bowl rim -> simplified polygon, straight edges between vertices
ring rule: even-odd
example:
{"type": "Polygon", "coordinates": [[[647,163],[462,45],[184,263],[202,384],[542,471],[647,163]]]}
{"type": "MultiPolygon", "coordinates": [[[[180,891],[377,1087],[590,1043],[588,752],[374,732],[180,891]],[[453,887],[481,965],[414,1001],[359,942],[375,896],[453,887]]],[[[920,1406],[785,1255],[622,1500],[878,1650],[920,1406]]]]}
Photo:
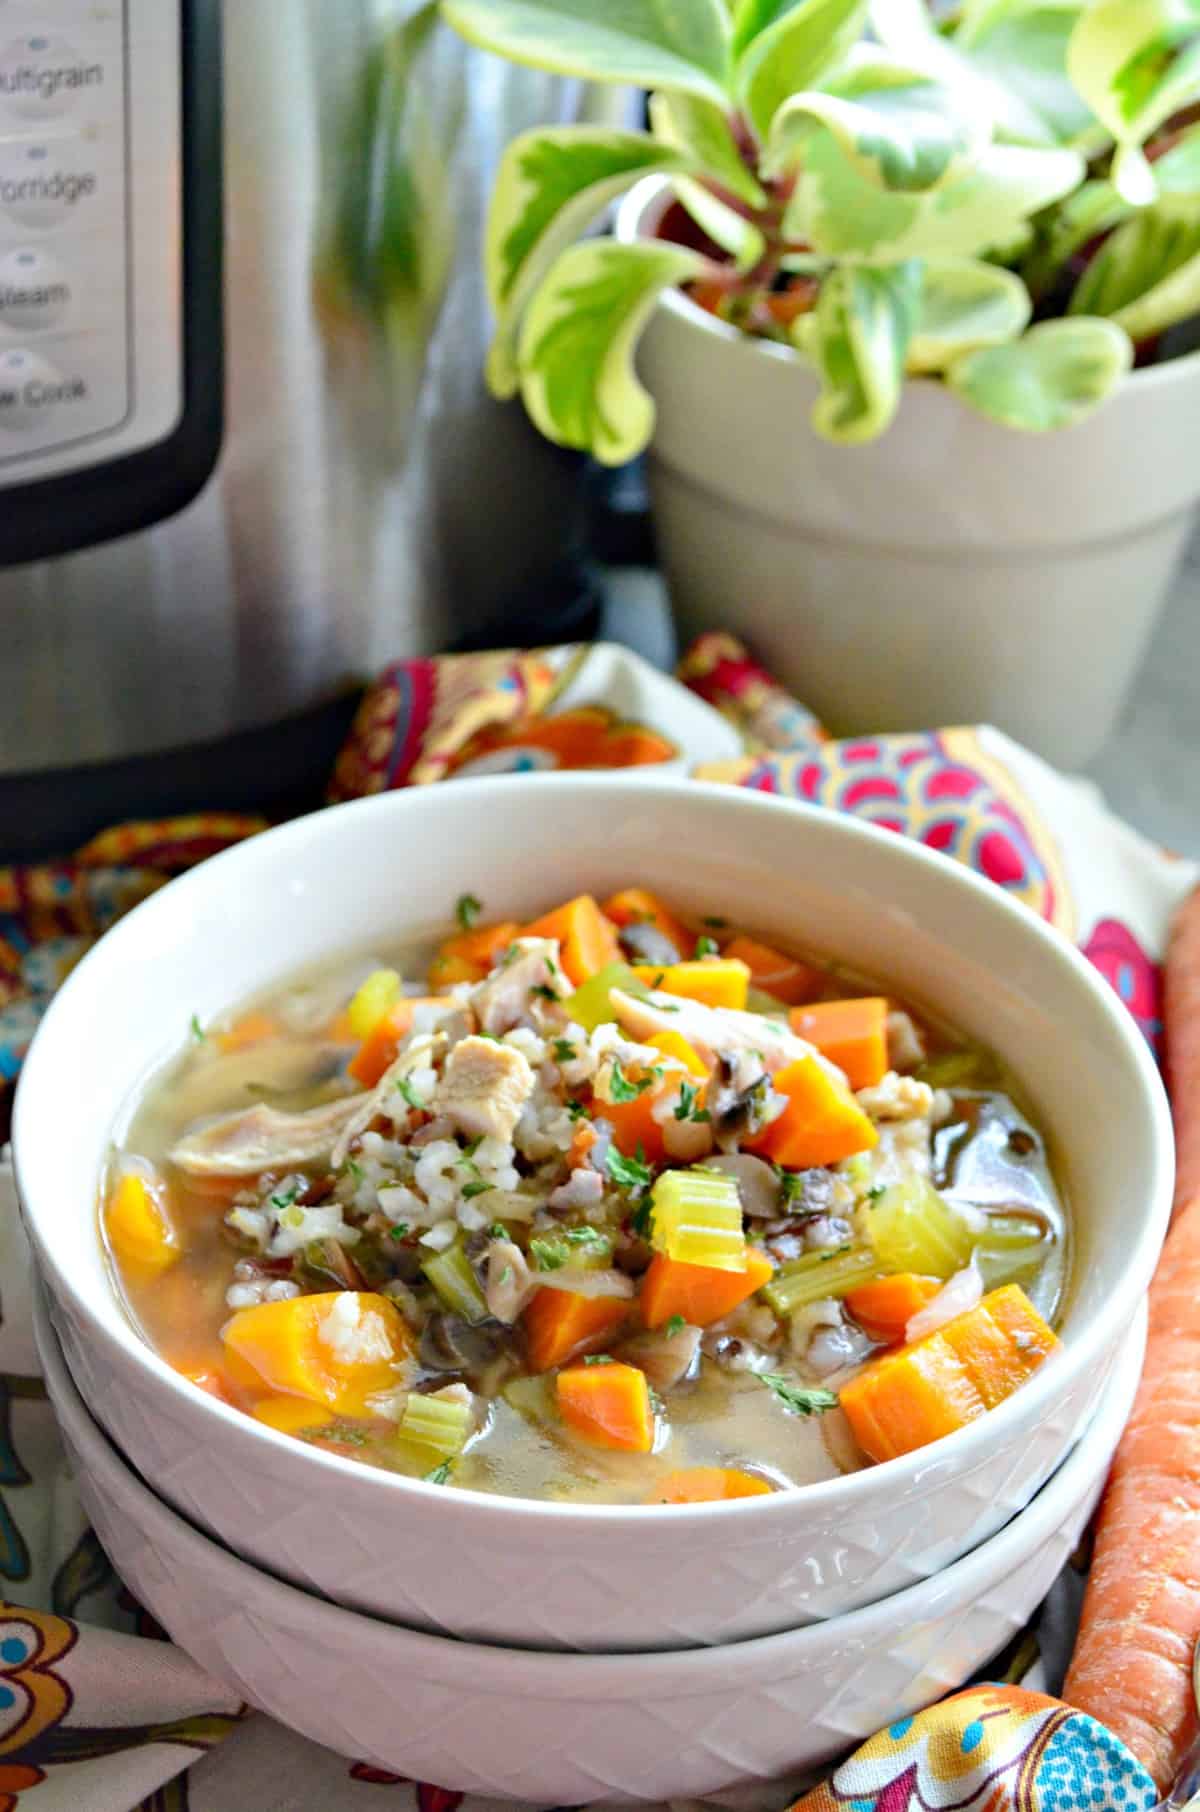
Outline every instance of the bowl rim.
{"type": "Polygon", "coordinates": [[[868,1645],[907,1620],[944,1613],[955,1601],[974,1602],[1051,1542],[1094,1485],[1127,1422],[1137,1390],[1148,1327],[1148,1307],[1143,1301],[1118,1347],[1113,1367],[1090,1423],[1036,1496],[994,1535],[936,1573],[858,1609],[765,1636],[675,1650],[650,1649],[612,1654],[530,1649],[474,1641],[420,1630],[338,1604],[249,1562],[194,1525],[153,1491],[94,1419],[69,1368],[54,1326],[44,1284],[34,1284],[34,1332],[55,1411],[121,1480],[122,1486],[188,1545],[207,1554],[232,1577],[243,1581],[246,1602],[265,1590],[302,1603],[318,1620],[351,1620],[351,1626],[382,1627],[410,1648],[414,1665],[424,1657],[460,1675],[465,1653],[500,1676],[486,1691],[512,1691],[511,1676],[503,1672],[517,1663],[525,1673],[521,1689],[564,1701],[598,1690],[618,1701],[648,1689],[648,1677],[664,1671],[675,1676],[677,1690],[699,1690],[709,1672],[769,1671],[771,1663],[809,1647],[819,1650],[831,1635],[868,1645]]]}
{"type": "Polygon", "coordinates": [[[808,1509],[852,1508],[873,1493],[900,1487],[953,1455],[962,1471],[998,1443],[1017,1406],[1029,1422],[1039,1421],[1067,1368],[1075,1377],[1100,1360],[1114,1325],[1127,1326],[1151,1277],[1169,1220],[1174,1178],[1174,1135],[1165,1089],[1144,1037],[1110,986],[1064,935],[986,878],[923,844],[827,808],[732,785],[677,776],[628,782],[617,770],[477,777],[454,782],[455,798],[502,813],[506,798],[525,807],[541,788],[566,794],[628,795],[631,809],[691,805],[763,822],[764,832],[814,824],[833,838],[874,849],[884,861],[924,871],[934,885],[966,898],[1066,970],[1099,1011],[1143,1084],[1138,1105],[1145,1118],[1154,1160],[1141,1194],[1147,1205],[1138,1241],[1128,1253],[1118,1287],[1064,1349],[1003,1405],[926,1449],[851,1473],[764,1496],[723,1502],[673,1506],[587,1504],[505,1496],[412,1479],[304,1445],[190,1385],[126,1322],[124,1340],[98,1324],[89,1299],[65,1272],[31,1202],[54,1194],[52,1174],[44,1174],[29,1125],[37,1110],[46,1029],[71,1012],[76,995],[93,972],[135,951],[144,923],[162,912],[181,913],[192,895],[215,889],[264,858],[274,863],[293,850],[302,863],[312,859],[318,825],[402,816],[432,789],[396,789],[310,813],[238,843],[174,879],[127,913],[87,952],[53,998],[18,1078],[12,1121],[12,1161],[22,1216],[55,1293],[74,1306],[92,1338],[117,1351],[188,1413],[210,1418],[245,1439],[267,1442],[282,1457],[326,1471],[345,1488],[419,1494],[461,1518],[534,1518],[629,1535],[659,1525],[680,1530],[724,1518],[755,1519],[761,1536],[808,1509]]]}

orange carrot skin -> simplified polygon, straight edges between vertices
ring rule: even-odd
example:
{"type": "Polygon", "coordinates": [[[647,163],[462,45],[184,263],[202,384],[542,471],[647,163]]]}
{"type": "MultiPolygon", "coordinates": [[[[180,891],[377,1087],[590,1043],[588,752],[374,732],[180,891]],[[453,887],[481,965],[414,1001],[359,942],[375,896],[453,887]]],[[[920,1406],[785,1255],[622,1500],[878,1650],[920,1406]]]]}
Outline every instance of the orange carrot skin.
{"type": "Polygon", "coordinates": [[[448,938],[440,945],[440,955],[450,958],[457,958],[482,967],[485,971],[493,967],[500,956],[520,934],[520,927],[514,920],[464,931],[448,938]]]}
{"type": "Polygon", "coordinates": [[[867,1282],[848,1292],[845,1301],[848,1311],[871,1338],[889,1345],[904,1341],[908,1322],[938,1294],[943,1286],[941,1280],[910,1273],[899,1273],[867,1282]]]}
{"type": "Polygon", "coordinates": [[[656,896],[644,889],[631,888],[622,891],[605,902],[602,909],[606,917],[621,928],[637,923],[650,924],[676,948],[680,961],[691,957],[697,938],[670,909],[656,896]]]}
{"type": "Polygon", "coordinates": [[[1188,1104],[1200,1098],[1200,890],[1192,894],[1177,914],[1172,926],[1165,966],[1164,1008],[1167,1078],[1175,1116],[1177,1170],[1174,1202],[1176,1214],[1200,1195],[1200,1112],[1187,1112],[1188,1104]]]}
{"type": "Polygon", "coordinates": [[[645,1501],[649,1504],[664,1504],[675,1505],[723,1501],[772,1494],[773,1487],[765,1478],[735,1468],[697,1467],[669,1473],[661,1479],[645,1501]]]}
{"type": "Polygon", "coordinates": [[[1193,1200],[1176,1219],[1150,1292],[1150,1331],[1144,1372],[1132,1416],[1121,1441],[1101,1507],[1076,1648],[1062,1696],[1115,1731],[1148,1770],[1165,1795],[1197,1729],[1191,1672],[1193,1648],[1200,1635],[1200,1314],[1200,1200],[1193,1200]]]}
{"type": "Polygon", "coordinates": [[[530,1371],[541,1373],[563,1364],[584,1352],[603,1347],[611,1336],[629,1317],[632,1305],[628,1299],[611,1297],[587,1297],[576,1293],[543,1288],[538,1291],[524,1312],[522,1323],[525,1332],[530,1371]]]}
{"type": "Polygon", "coordinates": [[[724,944],[722,953],[726,957],[744,962],[750,970],[754,986],[787,1005],[795,1006],[811,1000],[824,983],[820,972],[802,962],[740,933],[724,944]]]}
{"type": "Polygon", "coordinates": [[[562,966],[570,980],[579,988],[592,976],[621,959],[616,928],[603,913],[592,896],[582,895],[540,918],[523,929],[521,936],[559,940],[562,966]]]}
{"type": "Polygon", "coordinates": [[[560,1371],[555,1383],[559,1411],[565,1424],[593,1444],[608,1449],[645,1453],[652,1451],[654,1440],[654,1418],[647,1380],[642,1372],[627,1364],[611,1363],[560,1371]]]}
{"type": "Polygon", "coordinates": [[[723,1319],[771,1279],[774,1268],[770,1259],[758,1249],[748,1246],[746,1272],[735,1273],[675,1260],[662,1253],[656,1254],[643,1281],[640,1304],[645,1325],[653,1330],[680,1314],[691,1326],[702,1327],[723,1319]]]}

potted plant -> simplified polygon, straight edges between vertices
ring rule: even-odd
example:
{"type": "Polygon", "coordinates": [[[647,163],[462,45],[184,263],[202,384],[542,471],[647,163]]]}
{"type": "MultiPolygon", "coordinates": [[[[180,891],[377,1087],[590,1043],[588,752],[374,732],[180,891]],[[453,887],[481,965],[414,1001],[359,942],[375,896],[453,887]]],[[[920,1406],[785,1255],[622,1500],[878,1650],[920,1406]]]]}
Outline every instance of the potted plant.
{"type": "Polygon", "coordinates": [[[1060,761],[1082,764],[1110,730],[1181,555],[1200,486],[1200,353],[1176,357],[1175,330],[1200,308],[1200,0],[964,0],[947,24],[915,0],[628,0],[443,0],[444,15],[468,40],[521,63],[649,91],[649,132],[548,128],[523,134],[507,152],[492,199],[486,270],[497,325],[488,378],[498,396],[517,395],[549,438],[618,464],[648,447],[662,555],[682,627],[735,627],[838,729],[903,728],[953,720],[995,720],[1060,761]],[[582,236],[618,200],[615,238],[582,236]]]}

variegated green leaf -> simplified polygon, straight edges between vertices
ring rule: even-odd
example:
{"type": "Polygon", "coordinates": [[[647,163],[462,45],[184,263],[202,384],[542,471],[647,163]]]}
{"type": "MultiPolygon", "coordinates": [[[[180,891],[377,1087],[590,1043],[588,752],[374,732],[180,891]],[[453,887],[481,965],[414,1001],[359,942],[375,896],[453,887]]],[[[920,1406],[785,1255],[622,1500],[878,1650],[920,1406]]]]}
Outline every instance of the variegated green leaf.
{"type": "Polygon", "coordinates": [[[1081,0],[1002,0],[962,20],[954,35],[955,46],[967,57],[973,69],[1020,102],[1038,126],[1037,134],[1029,133],[1030,142],[1070,144],[1087,138],[1095,125],[1091,109],[1075,87],[1067,70],[1068,45],[1081,12],[1081,0]]]}
{"type": "Polygon", "coordinates": [[[745,273],[759,263],[767,248],[763,234],[753,222],[717,197],[699,181],[689,178],[675,178],[673,187],[680,202],[703,232],[728,255],[739,273],[745,273]]]}
{"type": "Polygon", "coordinates": [[[917,262],[877,267],[845,266],[832,273],[823,284],[808,342],[824,387],[811,415],[814,429],[826,439],[848,445],[875,438],[890,425],[900,401],[908,348],[920,305],[921,265],[917,262]]]}
{"type": "Polygon", "coordinates": [[[530,130],[511,143],[501,162],[493,194],[486,237],[485,266],[489,297],[498,322],[488,362],[488,381],[495,395],[513,396],[519,386],[515,347],[523,310],[554,261],[608,205],[648,173],[676,174],[693,167],[688,156],[647,136],[590,127],[549,127],[530,130]]]}
{"type": "Polygon", "coordinates": [[[467,41],[519,63],[595,81],[625,83],[647,88],[670,87],[723,100],[730,82],[730,18],[722,0],[687,0],[686,5],[664,0],[442,0],[444,16],[467,41]]]}
{"type": "Polygon", "coordinates": [[[1068,264],[1084,246],[1128,218],[1132,210],[1107,181],[1096,179],[1087,183],[1046,212],[1038,224],[1037,235],[1031,252],[1022,265],[1021,274],[1034,296],[1040,298],[1053,288],[1068,264]]]}
{"type": "Polygon", "coordinates": [[[834,69],[859,38],[867,14],[867,0],[748,0],[735,15],[734,37],[738,86],[745,110],[762,137],[767,137],[779,108],[793,93],[816,86],[834,69]]]}
{"type": "Polygon", "coordinates": [[[1089,264],[1071,298],[1070,312],[1106,316],[1124,328],[1135,341],[1147,339],[1200,311],[1200,212],[1193,201],[1168,198],[1137,214],[1111,234],[1089,264]]]}
{"type": "Polygon", "coordinates": [[[1152,166],[1158,192],[1162,196],[1174,194],[1200,195],[1200,122],[1183,131],[1169,149],[1156,158],[1152,166]]]}
{"type": "Polygon", "coordinates": [[[979,412],[1011,428],[1037,432],[1064,428],[1082,419],[1106,399],[1132,365],[1132,349],[1128,336],[1111,322],[1082,318],[1041,322],[1014,343],[971,351],[948,365],[943,381],[979,412]]]}
{"type": "Polygon", "coordinates": [[[556,263],[525,313],[519,347],[522,395],[535,424],[554,443],[586,451],[605,464],[622,464],[639,454],[650,441],[654,424],[654,404],[635,374],[634,357],[638,339],[662,290],[698,275],[704,260],[680,246],[648,241],[627,245],[596,239],[569,249],[556,263]]]}
{"type": "Polygon", "coordinates": [[[1152,202],[1157,191],[1153,172],[1141,148],[1148,136],[1174,112],[1196,100],[1200,87],[1200,0],[1093,0],[1074,28],[1068,51],[1068,68],[1074,84],[1118,144],[1110,178],[1120,194],[1135,206],[1152,202]]]}
{"type": "Polygon", "coordinates": [[[956,357],[973,348],[1005,344],[1021,336],[1029,321],[1033,306],[1023,282],[1011,272],[985,263],[964,259],[925,262],[919,312],[908,355],[907,370],[912,373],[940,371],[956,357]]]}
{"type": "Polygon", "coordinates": [[[691,163],[732,195],[756,208],[765,205],[766,197],[752,170],[739,151],[726,110],[705,99],[682,93],[662,91],[650,96],[649,109],[652,130],[658,141],[685,154],[691,163]]]}
{"type": "MultiPolygon", "coordinates": [[[[904,61],[953,89],[990,121],[995,134],[1015,143],[1047,147],[1056,141],[1044,117],[1029,105],[1020,90],[996,79],[959,45],[956,35],[936,31],[926,0],[872,0],[870,16],[872,30],[883,47],[904,61]]],[[[989,8],[983,18],[989,20],[1000,11],[1000,6],[989,8]]]]}
{"type": "Polygon", "coordinates": [[[900,193],[922,193],[941,186],[967,167],[989,137],[986,118],[964,107],[960,94],[902,66],[869,54],[819,92],[799,93],[786,102],[775,118],[767,166],[773,174],[803,163],[815,127],[825,127],[857,173],[879,188],[900,193]]]}

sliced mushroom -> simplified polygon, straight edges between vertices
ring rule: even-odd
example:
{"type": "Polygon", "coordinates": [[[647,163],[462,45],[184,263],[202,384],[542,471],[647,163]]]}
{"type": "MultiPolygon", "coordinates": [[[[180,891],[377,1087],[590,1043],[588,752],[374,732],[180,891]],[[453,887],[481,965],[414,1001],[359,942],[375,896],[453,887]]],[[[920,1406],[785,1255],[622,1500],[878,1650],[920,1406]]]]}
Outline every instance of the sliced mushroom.
{"type": "Polygon", "coordinates": [[[462,1318],[447,1312],[437,1312],[430,1316],[421,1334],[418,1351],[420,1364],[430,1372],[468,1374],[477,1371],[492,1361],[508,1336],[505,1328],[495,1322],[472,1325],[462,1318]]]}
{"type": "Polygon", "coordinates": [[[326,1159],[358,1111],[360,1097],[349,1097],[294,1115],[263,1104],[222,1118],[185,1137],[171,1150],[171,1161],[191,1175],[256,1176],[267,1170],[295,1168],[326,1159]]]}
{"type": "Polygon", "coordinates": [[[284,1097],[318,1088],[339,1073],[345,1061],[345,1050],[333,1044],[316,1044],[285,1039],[271,1039],[242,1051],[222,1054],[214,1041],[198,1048],[173,1084],[173,1105],[180,1121],[190,1123],[228,1108],[229,1101],[284,1097]]]}
{"type": "Polygon", "coordinates": [[[716,1156],[707,1161],[707,1168],[720,1170],[736,1178],[743,1214],[752,1219],[772,1220],[780,1213],[781,1189],[778,1173],[767,1162],[750,1154],[733,1153],[716,1156]]]}
{"type": "Polygon", "coordinates": [[[680,962],[685,955],[660,929],[648,922],[635,922],[621,928],[617,934],[622,951],[636,963],[661,967],[674,965],[680,962]]]}
{"type": "Polygon", "coordinates": [[[669,1390],[695,1375],[699,1365],[701,1346],[701,1329],[691,1326],[686,1326],[670,1334],[664,1329],[643,1332],[623,1342],[614,1350],[613,1357],[632,1364],[644,1373],[650,1385],[660,1391],[669,1390]]]}
{"type": "Polygon", "coordinates": [[[512,1241],[495,1239],[487,1247],[485,1274],[485,1297],[490,1314],[498,1321],[508,1326],[514,1325],[529,1299],[539,1287],[521,1250],[512,1241]]]}
{"type": "Polygon", "coordinates": [[[514,1028],[527,1016],[535,991],[547,990],[556,998],[564,998],[569,991],[557,959],[559,948],[556,940],[531,938],[517,940],[511,948],[514,953],[475,990],[471,1000],[482,1032],[493,1035],[500,1035],[514,1028]]]}

